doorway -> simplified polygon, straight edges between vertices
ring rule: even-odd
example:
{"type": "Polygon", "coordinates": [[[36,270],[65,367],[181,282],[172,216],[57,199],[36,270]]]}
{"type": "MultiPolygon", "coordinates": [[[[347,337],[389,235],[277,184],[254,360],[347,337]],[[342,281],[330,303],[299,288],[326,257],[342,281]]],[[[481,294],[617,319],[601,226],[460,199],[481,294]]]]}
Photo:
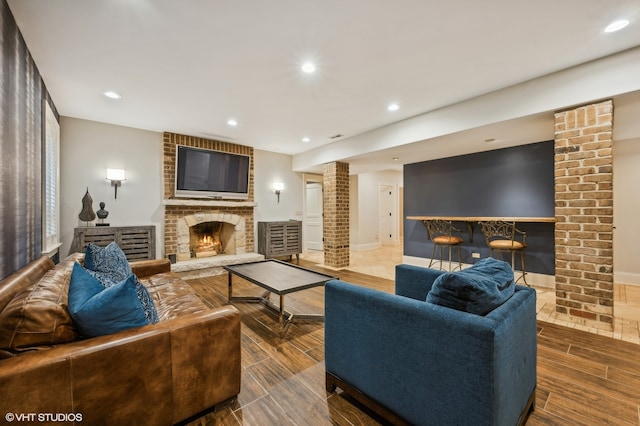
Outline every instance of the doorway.
{"type": "Polygon", "coordinates": [[[323,244],[323,189],[322,182],[310,179],[305,181],[305,201],[304,224],[304,250],[322,251],[324,249],[323,244]]]}
{"type": "Polygon", "coordinates": [[[394,234],[394,186],[385,184],[379,185],[378,208],[378,239],[381,245],[392,245],[395,239],[398,239],[394,234]]]}

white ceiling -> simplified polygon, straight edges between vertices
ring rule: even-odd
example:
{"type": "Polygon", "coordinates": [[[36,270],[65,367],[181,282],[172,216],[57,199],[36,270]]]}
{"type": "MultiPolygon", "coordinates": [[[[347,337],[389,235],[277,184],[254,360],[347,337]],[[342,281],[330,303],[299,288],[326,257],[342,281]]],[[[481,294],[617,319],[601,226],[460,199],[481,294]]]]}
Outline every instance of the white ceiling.
{"type": "MultiPolygon", "coordinates": [[[[295,155],[334,142],[333,135],[342,134],[341,140],[433,110],[640,45],[640,4],[639,0],[538,0],[534,1],[478,0],[383,0],[91,0],[7,0],[61,115],[157,131],[168,131],[229,141],[260,149],[295,155]],[[605,35],[604,26],[623,16],[632,22],[625,30],[605,35]],[[318,70],[312,74],[301,73],[300,67],[304,61],[314,61],[318,70]],[[108,89],[119,92],[123,99],[111,100],[101,94],[108,89]],[[401,108],[393,113],[386,109],[390,102],[397,102],[401,108]],[[236,118],[239,126],[229,127],[227,119],[236,118]]],[[[375,162],[370,154],[348,159],[351,164],[381,168],[380,158],[392,165],[388,151],[375,162]]],[[[398,148],[405,158],[412,158],[412,149],[422,149],[414,143],[398,148]]],[[[534,126],[546,117],[530,117],[517,125],[534,126]]],[[[532,142],[515,140],[523,134],[521,127],[509,144],[532,142]]]]}

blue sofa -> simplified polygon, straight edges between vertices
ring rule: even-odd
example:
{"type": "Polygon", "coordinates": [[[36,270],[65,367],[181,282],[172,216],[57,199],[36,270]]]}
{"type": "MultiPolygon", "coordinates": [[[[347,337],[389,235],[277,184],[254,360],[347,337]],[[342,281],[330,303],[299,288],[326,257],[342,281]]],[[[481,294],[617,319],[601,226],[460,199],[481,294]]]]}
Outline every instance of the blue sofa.
{"type": "Polygon", "coordinates": [[[436,278],[445,272],[409,265],[397,265],[395,295],[334,280],[325,285],[325,359],[327,392],[334,392],[337,387],[394,424],[437,425],[508,425],[523,424],[535,404],[537,338],[535,289],[516,285],[513,295],[486,315],[482,316],[426,302],[426,297],[436,278]]]}

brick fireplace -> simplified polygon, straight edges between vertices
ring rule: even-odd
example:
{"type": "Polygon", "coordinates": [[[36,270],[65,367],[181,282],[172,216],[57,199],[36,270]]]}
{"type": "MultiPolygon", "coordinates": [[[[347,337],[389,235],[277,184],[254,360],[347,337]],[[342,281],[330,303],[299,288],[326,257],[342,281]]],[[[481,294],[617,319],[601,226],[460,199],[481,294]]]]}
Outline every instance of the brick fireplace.
{"type": "Polygon", "coordinates": [[[207,270],[203,272],[190,272],[186,277],[194,277],[214,274],[215,265],[257,260],[262,257],[254,253],[254,182],[253,148],[245,146],[224,142],[165,132],[163,138],[164,225],[164,253],[168,256],[175,255],[177,262],[172,269],[185,273],[196,270],[207,270]],[[176,145],[182,145],[247,155],[251,156],[249,182],[249,196],[246,201],[218,200],[183,198],[176,198],[174,193],[175,183],[176,145]],[[222,252],[213,253],[207,242],[201,243],[199,248],[193,246],[199,244],[193,241],[195,232],[193,228],[209,222],[214,229],[220,227],[222,248],[222,252]]]}
{"type": "Polygon", "coordinates": [[[190,214],[176,220],[177,236],[177,250],[176,257],[179,262],[195,258],[211,257],[217,255],[232,255],[246,253],[245,219],[241,216],[235,214],[216,212],[190,214]]]}

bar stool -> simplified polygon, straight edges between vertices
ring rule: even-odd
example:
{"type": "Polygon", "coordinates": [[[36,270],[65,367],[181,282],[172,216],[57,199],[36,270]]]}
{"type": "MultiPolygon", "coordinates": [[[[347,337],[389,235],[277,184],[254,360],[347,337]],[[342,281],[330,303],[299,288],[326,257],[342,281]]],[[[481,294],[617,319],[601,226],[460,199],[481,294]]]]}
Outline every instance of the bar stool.
{"type": "Polygon", "coordinates": [[[443,270],[443,250],[446,246],[448,249],[448,254],[449,270],[462,269],[461,258],[461,251],[460,247],[463,240],[460,236],[452,235],[452,232],[462,233],[461,231],[453,226],[451,221],[439,220],[430,220],[424,221],[429,237],[433,243],[433,248],[431,258],[428,267],[430,267],[435,263],[440,263],[440,269],[443,270]],[[458,266],[452,269],[452,247],[457,246],[458,266]],[[439,249],[439,260],[435,259],[436,250],[437,246],[439,249]]]}
{"type": "Polygon", "coordinates": [[[510,222],[497,220],[497,221],[480,222],[486,242],[490,249],[490,256],[494,257],[492,252],[497,251],[500,259],[502,253],[507,252],[511,253],[511,262],[512,268],[515,272],[515,253],[520,252],[522,275],[515,281],[518,282],[521,278],[528,287],[526,280],[524,249],[527,247],[526,240],[527,233],[516,228],[515,221],[510,222]]]}

